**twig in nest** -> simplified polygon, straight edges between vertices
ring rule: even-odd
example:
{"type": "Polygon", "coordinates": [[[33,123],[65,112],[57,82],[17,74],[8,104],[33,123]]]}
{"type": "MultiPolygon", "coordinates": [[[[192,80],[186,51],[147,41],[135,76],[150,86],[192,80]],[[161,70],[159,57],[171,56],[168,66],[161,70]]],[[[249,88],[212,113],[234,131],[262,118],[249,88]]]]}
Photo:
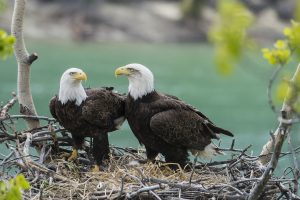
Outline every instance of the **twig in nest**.
{"type": "Polygon", "coordinates": [[[17,99],[17,95],[13,92],[12,94],[13,98],[4,106],[1,108],[0,116],[0,120],[5,118],[9,109],[12,108],[15,103],[16,103],[17,99]]]}
{"type": "MultiPolygon", "coordinates": [[[[127,195],[127,196],[129,199],[132,198],[136,197],[139,193],[146,192],[150,192],[157,189],[161,189],[161,186],[159,185],[154,185],[152,186],[144,187],[132,193],[127,195]]],[[[157,199],[161,200],[161,197],[160,199],[157,195],[156,198],[157,199]]]]}
{"type": "Polygon", "coordinates": [[[300,175],[298,161],[291,139],[290,133],[288,133],[288,140],[289,146],[291,153],[293,161],[293,170],[294,180],[295,178],[294,183],[294,187],[293,191],[296,195],[298,192],[298,181],[300,177],[300,175]]]}
{"type": "Polygon", "coordinates": [[[189,180],[189,184],[191,184],[192,180],[194,174],[197,161],[198,156],[196,155],[194,159],[194,164],[193,162],[192,170],[189,180]]]}
{"type": "MultiPolygon", "coordinates": [[[[11,115],[10,114],[9,119],[36,119],[41,120],[52,121],[56,121],[56,119],[43,116],[39,116],[25,115],[11,115]]],[[[9,118],[4,118],[1,120],[5,120],[9,118]]]]}
{"type": "MultiPolygon", "coordinates": [[[[264,172],[261,178],[261,179],[252,190],[249,195],[249,200],[254,200],[258,199],[261,194],[263,190],[266,185],[267,181],[269,180],[273,173],[277,165],[281,150],[282,145],[284,141],[286,132],[287,131],[286,129],[282,129],[282,131],[281,129],[278,135],[277,133],[276,143],[274,146],[274,152],[272,156],[271,160],[264,172]]],[[[272,137],[273,142],[275,143],[275,138],[272,137]]]]}

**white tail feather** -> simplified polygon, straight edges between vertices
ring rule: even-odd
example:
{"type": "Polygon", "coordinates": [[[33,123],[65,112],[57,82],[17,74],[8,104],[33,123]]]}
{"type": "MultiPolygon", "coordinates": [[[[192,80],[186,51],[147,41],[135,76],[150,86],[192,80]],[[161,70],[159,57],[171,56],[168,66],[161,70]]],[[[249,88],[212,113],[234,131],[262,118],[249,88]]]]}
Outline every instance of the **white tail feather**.
{"type": "Polygon", "coordinates": [[[190,150],[193,155],[196,156],[202,157],[205,158],[210,158],[217,155],[224,155],[224,153],[218,149],[218,148],[215,144],[211,143],[205,147],[204,150],[200,150],[192,149],[190,150]]]}
{"type": "Polygon", "coordinates": [[[115,128],[119,130],[120,129],[122,125],[125,120],[125,117],[123,116],[121,117],[120,117],[114,120],[115,128]]]}

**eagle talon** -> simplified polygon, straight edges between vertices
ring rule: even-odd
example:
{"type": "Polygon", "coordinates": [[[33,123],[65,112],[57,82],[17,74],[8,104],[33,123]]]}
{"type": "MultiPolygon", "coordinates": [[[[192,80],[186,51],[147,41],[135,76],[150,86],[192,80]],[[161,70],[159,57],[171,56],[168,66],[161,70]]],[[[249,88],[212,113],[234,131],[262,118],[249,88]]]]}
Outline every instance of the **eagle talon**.
{"type": "Polygon", "coordinates": [[[154,159],[148,159],[146,160],[147,164],[152,164],[156,163],[156,160],[154,159]]]}
{"type": "Polygon", "coordinates": [[[100,172],[100,166],[99,165],[95,165],[91,168],[91,172],[95,173],[100,172]]]}
{"type": "Polygon", "coordinates": [[[147,164],[152,162],[152,160],[150,159],[136,159],[138,160],[134,160],[139,164],[147,164]]]}
{"type": "Polygon", "coordinates": [[[70,157],[68,159],[69,162],[72,161],[76,160],[78,157],[78,150],[77,149],[73,149],[73,150],[70,157]]]}
{"type": "Polygon", "coordinates": [[[66,158],[70,157],[71,154],[66,152],[63,153],[58,156],[63,159],[66,158]]]}

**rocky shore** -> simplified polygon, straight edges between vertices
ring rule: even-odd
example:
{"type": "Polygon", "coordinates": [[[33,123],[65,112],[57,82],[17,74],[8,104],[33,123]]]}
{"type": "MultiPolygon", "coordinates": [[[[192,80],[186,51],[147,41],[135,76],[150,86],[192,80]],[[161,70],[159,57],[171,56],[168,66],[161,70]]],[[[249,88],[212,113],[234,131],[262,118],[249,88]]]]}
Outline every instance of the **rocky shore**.
{"type": "MultiPolygon", "coordinates": [[[[28,37],[42,39],[56,39],[80,41],[85,40],[99,42],[149,42],[154,43],[193,42],[206,41],[206,33],[212,23],[216,18],[215,1],[207,1],[201,8],[201,12],[197,18],[185,18],[180,8],[180,1],[163,0],[144,1],[146,0],[129,0],[125,1],[119,0],[108,1],[102,0],[75,0],[71,2],[66,0],[28,0],[25,22],[26,27],[25,32],[28,37]]],[[[290,20],[293,16],[293,12],[295,5],[295,0],[276,1],[274,0],[263,1],[257,0],[244,0],[245,4],[253,11],[256,17],[256,21],[251,31],[251,35],[260,41],[272,41],[280,37],[283,27],[288,25],[290,20]]],[[[0,27],[9,30],[13,7],[13,1],[7,1],[7,8],[4,12],[0,14],[0,27]]]]}

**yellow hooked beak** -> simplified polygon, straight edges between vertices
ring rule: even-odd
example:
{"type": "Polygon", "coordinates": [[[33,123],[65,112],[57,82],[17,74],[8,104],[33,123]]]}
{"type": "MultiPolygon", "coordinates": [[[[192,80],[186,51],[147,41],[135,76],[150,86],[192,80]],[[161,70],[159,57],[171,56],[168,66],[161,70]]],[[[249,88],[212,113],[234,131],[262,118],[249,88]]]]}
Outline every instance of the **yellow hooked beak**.
{"type": "Polygon", "coordinates": [[[128,68],[122,67],[120,67],[115,70],[115,75],[116,77],[120,75],[130,75],[131,73],[131,72],[128,68]]]}
{"type": "Polygon", "coordinates": [[[87,75],[83,72],[78,72],[74,75],[74,79],[79,80],[85,80],[86,82],[87,78],[87,75]]]}

